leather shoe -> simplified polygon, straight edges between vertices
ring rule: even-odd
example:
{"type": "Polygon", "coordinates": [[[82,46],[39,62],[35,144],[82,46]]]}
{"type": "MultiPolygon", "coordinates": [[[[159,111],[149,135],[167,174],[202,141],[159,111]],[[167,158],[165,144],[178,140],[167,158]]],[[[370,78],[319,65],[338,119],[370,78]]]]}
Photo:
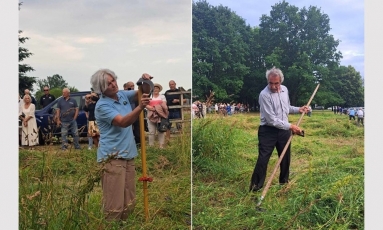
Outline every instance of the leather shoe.
{"type": "Polygon", "coordinates": [[[258,187],[257,185],[250,185],[249,192],[256,192],[260,190],[261,190],[262,187],[258,187]]]}

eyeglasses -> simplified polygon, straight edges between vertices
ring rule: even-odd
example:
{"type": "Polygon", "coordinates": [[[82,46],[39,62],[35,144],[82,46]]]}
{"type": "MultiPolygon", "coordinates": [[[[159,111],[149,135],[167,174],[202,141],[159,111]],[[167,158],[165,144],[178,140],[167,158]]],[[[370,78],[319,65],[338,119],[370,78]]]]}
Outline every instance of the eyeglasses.
{"type": "Polygon", "coordinates": [[[48,89],[44,89],[44,91],[50,91],[48,89]]]}

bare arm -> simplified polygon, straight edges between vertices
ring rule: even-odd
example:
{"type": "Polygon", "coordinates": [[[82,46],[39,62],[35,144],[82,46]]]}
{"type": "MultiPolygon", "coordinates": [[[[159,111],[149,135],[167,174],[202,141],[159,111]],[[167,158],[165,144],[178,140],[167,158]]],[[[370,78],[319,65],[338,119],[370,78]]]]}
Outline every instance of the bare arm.
{"type": "Polygon", "coordinates": [[[75,111],[74,120],[76,120],[78,116],[79,110],[78,106],[76,109],[75,107],[75,111]]]}
{"type": "Polygon", "coordinates": [[[60,109],[58,108],[56,108],[56,122],[57,126],[60,126],[61,123],[60,118],[60,109]]]}
{"type": "Polygon", "coordinates": [[[120,127],[127,127],[133,124],[137,119],[142,111],[149,103],[151,99],[150,99],[148,94],[143,94],[140,102],[138,106],[131,112],[124,116],[120,115],[120,114],[113,118],[112,125],[120,127]]]}

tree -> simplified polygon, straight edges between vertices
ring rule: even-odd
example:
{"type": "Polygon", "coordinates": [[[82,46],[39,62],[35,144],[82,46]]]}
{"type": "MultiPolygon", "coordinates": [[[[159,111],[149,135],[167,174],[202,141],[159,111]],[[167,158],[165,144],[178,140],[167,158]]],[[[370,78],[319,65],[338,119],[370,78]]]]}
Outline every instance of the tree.
{"type": "Polygon", "coordinates": [[[244,63],[247,58],[249,48],[245,38],[249,39],[250,27],[245,25],[245,21],[233,12],[227,7],[222,6],[214,7],[205,1],[193,2],[192,12],[193,18],[193,91],[193,95],[197,95],[201,98],[205,98],[213,90],[217,99],[223,101],[232,100],[229,95],[233,95],[237,97],[243,85],[243,79],[245,75],[249,73],[249,69],[244,63]]]}
{"type": "Polygon", "coordinates": [[[44,86],[48,86],[50,89],[50,94],[54,95],[57,98],[62,95],[62,89],[65,88],[69,88],[70,92],[79,92],[79,90],[73,86],[68,86],[68,83],[64,80],[62,76],[58,74],[55,74],[51,76],[47,76],[47,79],[38,79],[36,84],[37,84],[38,89],[35,95],[36,100],[39,101],[40,99],[44,94],[43,90],[44,86]]]}
{"type": "MultiPolygon", "coordinates": [[[[30,57],[34,53],[29,52],[29,50],[23,47],[21,47],[21,44],[23,44],[30,38],[28,37],[21,37],[22,30],[19,30],[18,38],[19,42],[19,92],[22,96],[24,89],[29,89],[32,93],[33,89],[33,84],[36,83],[36,77],[30,77],[26,75],[29,72],[35,70],[30,65],[23,63],[22,63],[25,59],[30,57]]],[[[20,6],[23,4],[19,2],[19,9],[20,11],[20,6]]]]}
{"type": "Polygon", "coordinates": [[[290,100],[292,105],[302,105],[306,104],[317,84],[322,84],[312,102],[324,106],[343,105],[353,102],[362,105],[364,88],[360,74],[352,71],[351,66],[345,69],[339,67],[342,54],[337,48],[340,42],[330,34],[330,20],[327,14],[322,13],[320,8],[313,6],[300,9],[284,1],[273,5],[269,15],[262,15],[259,26],[252,28],[246,25],[244,20],[229,9],[221,5],[217,7],[212,6],[205,0],[194,2],[192,7],[193,33],[193,73],[192,77],[193,89],[193,97],[206,98],[212,90],[217,102],[229,102],[233,100],[254,106],[258,106],[258,95],[267,84],[265,76],[266,70],[275,66],[283,71],[285,78],[283,84],[289,88],[290,100]],[[351,90],[354,94],[347,93],[351,90]]]}
{"type": "Polygon", "coordinates": [[[322,81],[321,77],[323,68],[334,65],[338,65],[342,55],[337,49],[340,41],[333,38],[330,32],[329,18],[327,14],[321,13],[320,8],[313,6],[299,10],[300,9],[282,0],[282,2],[275,4],[270,12],[270,16],[262,15],[260,25],[260,41],[264,56],[264,63],[268,69],[275,65],[284,71],[285,79],[284,84],[289,88],[291,104],[297,104],[299,98],[311,91],[313,91],[317,83],[322,81]]]}
{"type": "Polygon", "coordinates": [[[50,88],[58,88],[62,89],[68,87],[68,83],[63,79],[63,77],[58,74],[55,74],[51,76],[47,76],[47,79],[41,79],[37,80],[38,89],[41,91],[42,91],[44,86],[48,86],[50,88]]]}
{"type": "MultiPolygon", "coordinates": [[[[22,63],[25,59],[30,57],[34,53],[29,52],[29,50],[25,48],[20,46],[20,45],[25,43],[29,38],[30,37],[21,37],[22,30],[19,30],[18,38],[19,42],[19,94],[23,94],[24,89],[29,89],[32,93],[33,89],[33,84],[36,83],[36,77],[30,77],[26,75],[27,72],[34,71],[33,67],[27,64],[23,63],[22,63]]],[[[20,11],[20,6],[23,4],[19,2],[19,9],[20,11]]]]}
{"type": "Polygon", "coordinates": [[[341,95],[344,100],[343,106],[347,107],[354,106],[364,106],[364,90],[362,78],[359,72],[356,71],[355,68],[349,65],[350,66],[340,66],[335,72],[339,80],[338,83],[337,92],[341,95]]]}

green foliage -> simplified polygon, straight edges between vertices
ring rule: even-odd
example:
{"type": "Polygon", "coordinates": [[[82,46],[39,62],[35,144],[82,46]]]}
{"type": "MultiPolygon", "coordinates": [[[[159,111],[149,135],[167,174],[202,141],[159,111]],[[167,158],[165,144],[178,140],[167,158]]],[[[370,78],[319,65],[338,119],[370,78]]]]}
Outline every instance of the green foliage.
{"type": "Polygon", "coordinates": [[[243,35],[250,33],[250,27],[246,25],[244,20],[233,12],[228,8],[223,6],[214,7],[204,0],[197,2],[193,2],[192,12],[193,18],[193,94],[203,98],[212,90],[216,92],[215,97],[219,100],[229,100],[230,95],[235,95],[239,93],[243,85],[243,77],[249,73],[249,68],[244,63],[248,54],[249,47],[243,35]]]}
{"type": "Polygon", "coordinates": [[[41,79],[37,80],[37,85],[39,90],[42,91],[44,87],[44,86],[48,86],[50,88],[58,88],[62,89],[68,87],[68,83],[64,80],[62,76],[58,74],[55,74],[51,76],[47,76],[47,79],[41,79]]]}
{"type": "Polygon", "coordinates": [[[23,31],[19,30],[19,57],[19,93],[23,94],[23,90],[26,89],[30,89],[31,92],[33,90],[32,86],[36,81],[36,77],[31,77],[27,76],[28,71],[29,72],[34,71],[33,67],[27,64],[23,63],[22,63],[25,59],[31,57],[29,56],[33,55],[29,50],[25,48],[20,46],[22,44],[26,42],[29,38],[27,37],[22,37],[20,36],[22,32],[23,31]]]}
{"type": "Polygon", "coordinates": [[[236,124],[227,125],[224,119],[198,119],[193,121],[192,155],[193,159],[193,170],[199,173],[203,173],[207,175],[214,175],[214,177],[225,178],[231,177],[236,175],[236,171],[240,169],[240,165],[236,161],[235,139],[238,138],[237,133],[236,124]],[[228,163],[231,167],[226,167],[228,163]]]}
{"type": "Polygon", "coordinates": [[[143,183],[137,180],[142,176],[142,169],[141,154],[135,159],[136,171],[136,195],[137,203],[134,212],[126,222],[107,223],[102,212],[102,193],[101,180],[102,164],[96,163],[96,150],[87,150],[87,144],[82,144],[82,150],[74,150],[73,146],[69,151],[62,152],[57,145],[37,146],[34,151],[19,149],[19,229],[186,229],[190,228],[191,220],[190,202],[191,198],[191,183],[190,132],[180,136],[171,137],[171,145],[164,149],[160,149],[153,147],[146,148],[146,162],[147,176],[152,177],[154,182],[148,183],[149,219],[145,222],[145,211],[143,203],[143,183]]]}
{"type": "Polygon", "coordinates": [[[59,74],[55,74],[51,76],[47,76],[47,79],[39,79],[37,80],[37,84],[38,90],[35,95],[36,100],[39,101],[40,99],[44,94],[43,90],[44,86],[48,86],[50,89],[50,94],[54,95],[56,99],[62,95],[62,89],[65,88],[69,88],[70,92],[77,92],[79,91],[76,87],[72,86],[68,86],[68,84],[64,78],[60,75],[59,74]]]}
{"type": "MultiPolygon", "coordinates": [[[[313,110],[312,117],[304,116],[300,126],[305,130],[305,137],[293,137],[291,148],[292,153],[289,184],[282,186],[278,184],[278,171],[262,203],[263,212],[259,212],[255,208],[262,192],[248,193],[248,188],[256,160],[258,151],[257,147],[258,141],[256,135],[259,122],[259,113],[238,114],[224,118],[213,114],[204,119],[193,121],[193,156],[197,153],[194,146],[200,144],[197,149],[214,149],[199,159],[193,158],[193,228],[198,229],[364,229],[364,132],[363,127],[358,127],[354,121],[349,121],[347,116],[336,115],[329,111],[319,111],[313,110]],[[230,145],[213,145],[219,134],[227,138],[230,145]],[[224,153],[228,159],[224,160],[211,153],[224,153]],[[226,130],[234,130],[233,135],[225,135],[226,130]],[[330,131],[329,126],[337,132],[330,131]],[[225,168],[228,172],[222,173],[225,168]],[[202,165],[207,162],[208,166],[202,165]]],[[[274,169],[277,159],[276,150],[270,159],[266,181],[274,169]]],[[[290,122],[295,123],[299,120],[300,115],[290,115],[290,122]]]]}
{"type": "MultiPolygon", "coordinates": [[[[34,53],[29,52],[29,50],[21,46],[21,44],[23,44],[30,38],[28,37],[21,37],[22,30],[19,30],[18,36],[19,46],[19,94],[23,95],[23,91],[28,88],[32,93],[33,89],[33,84],[36,83],[36,77],[31,77],[27,76],[28,71],[29,72],[34,71],[33,67],[25,63],[21,63],[26,59],[29,58],[34,53]]],[[[19,10],[20,10],[22,3],[21,1],[18,5],[19,5],[19,10]]]]}
{"type": "Polygon", "coordinates": [[[193,21],[193,95],[204,99],[211,91],[215,92],[215,102],[226,102],[235,101],[257,106],[259,93],[266,85],[265,74],[267,69],[276,66],[284,72],[285,78],[284,84],[289,88],[291,105],[306,104],[301,98],[307,98],[313,91],[317,84],[321,83],[318,95],[312,103],[328,107],[334,105],[347,106],[364,105],[364,90],[360,74],[350,65],[346,71],[339,64],[343,54],[337,48],[341,41],[331,36],[330,17],[315,6],[299,8],[284,1],[272,5],[269,14],[262,14],[259,26],[252,28],[238,15],[223,5],[213,6],[204,0],[194,2],[192,11],[193,21]]]}

